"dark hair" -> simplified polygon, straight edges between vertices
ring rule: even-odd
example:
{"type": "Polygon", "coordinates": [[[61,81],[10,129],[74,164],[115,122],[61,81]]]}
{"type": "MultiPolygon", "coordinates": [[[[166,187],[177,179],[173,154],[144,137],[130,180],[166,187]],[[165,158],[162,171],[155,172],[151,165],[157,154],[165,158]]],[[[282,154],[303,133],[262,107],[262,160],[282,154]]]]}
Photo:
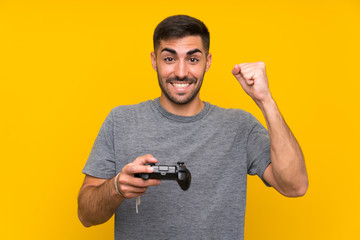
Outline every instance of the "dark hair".
{"type": "Polygon", "coordinates": [[[176,16],[171,16],[165,19],[158,24],[154,32],[153,38],[154,50],[156,51],[160,44],[160,40],[165,40],[181,38],[188,36],[200,36],[206,53],[210,52],[209,51],[210,43],[210,35],[208,30],[204,23],[197,19],[186,15],[174,15],[176,16]]]}

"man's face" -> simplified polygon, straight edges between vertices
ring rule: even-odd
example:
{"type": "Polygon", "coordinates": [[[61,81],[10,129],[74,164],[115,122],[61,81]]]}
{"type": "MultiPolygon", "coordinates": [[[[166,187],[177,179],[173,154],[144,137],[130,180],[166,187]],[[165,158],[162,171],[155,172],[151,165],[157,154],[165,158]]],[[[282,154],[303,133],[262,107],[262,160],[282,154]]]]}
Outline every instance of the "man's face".
{"type": "Polygon", "coordinates": [[[161,89],[163,98],[177,104],[186,104],[199,97],[199,92],[205,72],[210,68],[211,60],[211,54],[206,55],[200,36],[188,36],[183,38],[166,40],[167,41],[161,40],[161,41],[156,53],[152,52],[151,57],[153,67],[157,72],[159,84],[161,89]]]}

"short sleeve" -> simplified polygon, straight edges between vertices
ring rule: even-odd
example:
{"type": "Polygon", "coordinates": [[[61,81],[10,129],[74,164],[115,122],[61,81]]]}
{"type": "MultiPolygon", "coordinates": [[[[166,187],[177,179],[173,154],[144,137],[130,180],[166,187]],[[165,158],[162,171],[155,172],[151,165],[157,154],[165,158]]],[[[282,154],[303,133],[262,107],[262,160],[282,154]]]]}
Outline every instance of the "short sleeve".
{"type": "Polygon", "coordinates": [[[114,139],[114,121],[112,112],[110,112],[102,125],[91,151],[91,152],[84,168],[83,169],[82,173],[89,175],[94,177],[107,179],[111,178],[116,175],[115,171],[115,162],[114,139]]]}
{"type": "Polygon", "coordinates": [[[252,115],[250,119],[252,127],[249,133],[247,144],[247,151],[248,163],[247,161],[248,173],[250,175],[258,175],[265,184],[265,185],[270,187],[270,185],[263,179],[263,175],[266,169],[271,162],[270,151],[270,139],[267,129],[254,117],[252,115]]]}

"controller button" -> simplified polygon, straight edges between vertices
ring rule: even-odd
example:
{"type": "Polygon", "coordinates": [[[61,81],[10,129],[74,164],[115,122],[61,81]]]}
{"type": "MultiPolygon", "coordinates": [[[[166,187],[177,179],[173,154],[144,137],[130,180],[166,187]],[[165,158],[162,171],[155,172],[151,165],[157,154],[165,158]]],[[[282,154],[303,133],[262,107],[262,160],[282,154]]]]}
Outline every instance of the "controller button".
{"type": "Polygon", "coordinates": [[[167,171],[170,169],[168,168],[170,167],[166,166],[159,165],[158,167],[159,171],[167,171]]]}

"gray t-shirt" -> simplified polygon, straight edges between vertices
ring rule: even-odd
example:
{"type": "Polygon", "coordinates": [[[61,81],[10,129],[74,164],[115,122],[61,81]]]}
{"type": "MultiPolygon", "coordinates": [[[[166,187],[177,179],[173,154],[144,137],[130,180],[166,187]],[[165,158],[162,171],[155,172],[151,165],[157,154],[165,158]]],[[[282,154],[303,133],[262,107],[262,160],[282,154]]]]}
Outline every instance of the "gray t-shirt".
{"type": "Polygon", "coordinates": [[[103,123],[88,160],[83,170],[85,174],[100,178],[111,179],[126,165],[140,156],[151,154],[159,160],[158,164],[176,165],[179,161],[184,162],[191,173],[192,179],[190,188],[186,191],[181,190],[176,181],[163,180],[159,186],[149,187],[146,194],[142,196],[138,214],[136,214],[135,205],[136,199],[127,199],[120,205],[115,214],[115,239],[244,239],[244,225],[246,201],[247,179],[247,174],[258,175],[263,181],[263,174],[270,161],[270,143],[267,130],[250,114],[244,111],[236,109],[224,109],[205,102],[203,110],[197,115],[188,117],[175,115],[168,112],[161,106],[158,98],[135,105],[120,106],[113,109],[103,123]]]}

